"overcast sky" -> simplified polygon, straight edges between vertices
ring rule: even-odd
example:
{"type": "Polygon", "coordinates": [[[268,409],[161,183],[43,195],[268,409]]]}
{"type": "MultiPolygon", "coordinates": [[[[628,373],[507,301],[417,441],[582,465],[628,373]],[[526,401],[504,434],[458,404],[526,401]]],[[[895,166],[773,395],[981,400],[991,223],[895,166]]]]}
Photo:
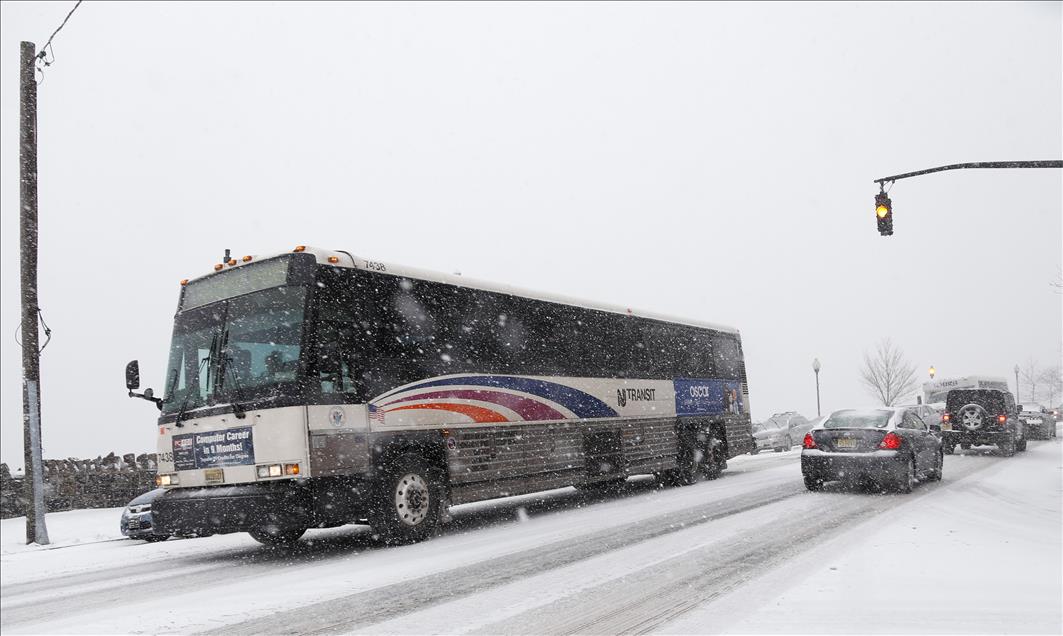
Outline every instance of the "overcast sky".
{"type": "MultiPolygon", "coordinates": [[[[936,365],[939,378],[975,374],[1012,377],[1014,363],[1060,364],[1063,296],[1053,291],[1063,252],[1063,170],[960,171],[901,181],[892,190],[896,235],[879,237],[872,210],[877,177],[956,162],[1061,158],[1063,154],[1063,30],[1060,3],[734,4],[271,4],[85,2],[54,41],[55,60],[39,88],[40,302],[55,337],[42,357],[44,451],[47,458],[154,450],[156,409],[124,394],[123,365],[139,357],[145,386],[161,387],[179,279],[203,274],[230,248],[236,255],[284,251],[299,243],[348,250],[356,255],[736,326],[742,331],[754,419],[787,409],[816,415],[813,357],[821,361],[823,410],[873,403],[857,379],[863,352],[888,335],[920,370],[936,365]]],[[[20,352],[12,337],[19,320],[18,233],[18,41],[44,43],[74,2],[2,4],[0,149],[2,189],[2,458],[11,465],[22,464],[20,352]]]]}

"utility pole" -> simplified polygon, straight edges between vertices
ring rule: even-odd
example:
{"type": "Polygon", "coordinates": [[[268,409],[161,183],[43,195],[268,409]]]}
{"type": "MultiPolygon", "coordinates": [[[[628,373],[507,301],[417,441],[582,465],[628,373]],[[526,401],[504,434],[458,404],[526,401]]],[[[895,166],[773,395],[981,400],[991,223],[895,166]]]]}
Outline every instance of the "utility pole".
{"type": "Polygon", "coordinates": [[[20,266],[21,292],[21,337],[23,376],[24,467],[23,496],[28,506],[26,513],[26,542],[44,545],[49,543],[45,519],[43,465],[41,443],[39,351],[38,323],[39,315],[37,284],[38,220],[37,211],[37,87],[35,73],[35,43],[23,41],[21,45],[20,166],[20,266]]]}

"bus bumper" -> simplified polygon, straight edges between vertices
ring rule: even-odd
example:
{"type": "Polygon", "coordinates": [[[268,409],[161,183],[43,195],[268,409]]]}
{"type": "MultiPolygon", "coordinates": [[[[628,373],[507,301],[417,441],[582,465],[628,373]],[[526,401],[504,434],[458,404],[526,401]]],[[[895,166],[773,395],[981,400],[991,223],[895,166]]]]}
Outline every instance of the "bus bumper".
{"type": "Polygon", "coordinates": [[[175,488],[156,499],[152,505],[152,509],[156,531],[173,534],[218,534],[247,531],[272,525],[282,528],[307,527],[311,524],[313,500],[310,489],[292,479],[250,484],[194,488],[175,488]]]}

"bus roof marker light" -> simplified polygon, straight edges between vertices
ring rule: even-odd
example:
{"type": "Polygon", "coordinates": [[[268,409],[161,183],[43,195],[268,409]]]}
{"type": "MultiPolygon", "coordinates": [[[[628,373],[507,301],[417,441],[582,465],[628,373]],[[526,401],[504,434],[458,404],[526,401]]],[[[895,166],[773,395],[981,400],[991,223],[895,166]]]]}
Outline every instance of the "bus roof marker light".
{"type": "Polygon", "coordinates": [[[334,256],[329,256],[327,259],[329,263],[334,264],[338,263],[339,261],[338,257],[334,256]]]}
{"type": "Polygon", "coordinates": [[[224,265],[220,263],[214,266],[214,270],[217,271],[223,269],[224,265]]]}
{"type": "Polygon", "coordinates": [[[300,253],[305,251],[307,246],[303,245],[297,245],[293,250],[293,252],[300,253]]]}
{"type": "Polygon", "coordinates": [[[183,279],[180,281],[180,285],[185,286],[189,283],[189,279],[183,279]]]}
{"type": "Polygon", "coordinates": [[[254,258],[250,255],[246,255],[242,257],[242,261],[246,263],[247,262],[249,262],[254,258]]]}
{"type": "Polygon", "coordinates": [[[237,260],[233,259],[232,259],[228,261],[228,265],[231,266],[229,267],[237,265],[237,260]]]}

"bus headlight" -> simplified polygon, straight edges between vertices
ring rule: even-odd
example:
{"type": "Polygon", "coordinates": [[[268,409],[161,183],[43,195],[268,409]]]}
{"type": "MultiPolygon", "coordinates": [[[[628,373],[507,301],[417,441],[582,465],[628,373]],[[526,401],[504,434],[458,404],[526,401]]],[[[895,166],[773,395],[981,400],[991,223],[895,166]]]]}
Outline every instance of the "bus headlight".
{"type": "Polygon", "coordinates": [[[271,465],[261,465],[257,467],[257,476],[261,478],[278,477],[282,475],[282,466],[279,464],[273,464],[271,465]]]}
{"type": "Polygon", "coordinates": [[[297,463],[292,463],[288,464],[280,464],[260,465],[256,467],[256,473],[258,478],[266,478],[286,476],[297,476],[301,474],[301,466],[297,463]]]}
{"type": "Polygon", "coordinates": [[[163,487],[179,485],[180,482],[178,474],[174,473],[175,474],[156,474],[155,481],[157,487],[163,487]]]}

